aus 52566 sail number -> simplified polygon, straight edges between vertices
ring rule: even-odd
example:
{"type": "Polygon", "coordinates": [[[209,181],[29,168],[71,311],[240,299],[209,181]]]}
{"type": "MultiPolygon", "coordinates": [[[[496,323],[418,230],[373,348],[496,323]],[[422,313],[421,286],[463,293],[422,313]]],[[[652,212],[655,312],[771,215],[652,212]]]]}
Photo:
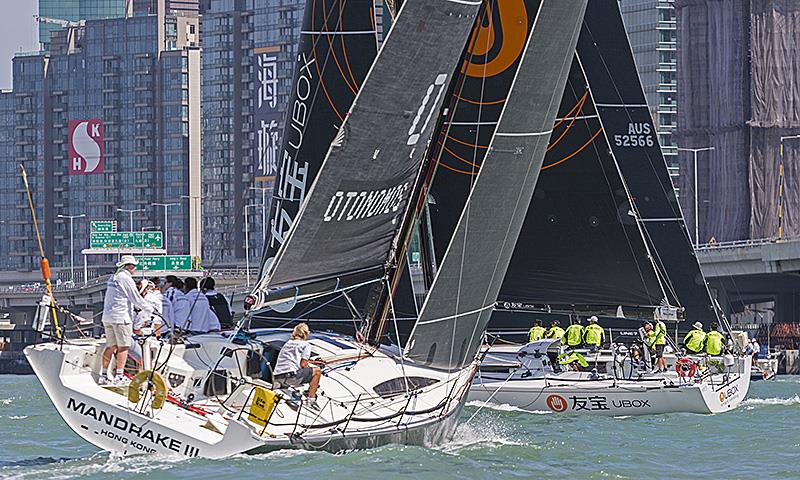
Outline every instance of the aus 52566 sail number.
{"type": "Polygon", "coordinates": [[[620,147],[653,147],[655,144],[655,140],[652,134],[652,129],[650,124],[646,123],[628,123],[628,132],[625,134],[618,134],[614,135],[615,146],[620,147]]]}

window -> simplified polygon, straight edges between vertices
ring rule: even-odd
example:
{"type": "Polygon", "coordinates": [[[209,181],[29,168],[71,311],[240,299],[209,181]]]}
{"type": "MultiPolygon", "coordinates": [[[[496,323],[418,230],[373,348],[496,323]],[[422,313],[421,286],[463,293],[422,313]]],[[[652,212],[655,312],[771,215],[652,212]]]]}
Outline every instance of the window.
{"type": "Polygon", "coordinates": [[[412,377],[399,377],[380,383],[374,387],[374,391],[383,398],[389,398],[406,393],[406,383],[410,391],[418,390],[438,382],[440,380],[423,377],[410,376],[412,377]]]}

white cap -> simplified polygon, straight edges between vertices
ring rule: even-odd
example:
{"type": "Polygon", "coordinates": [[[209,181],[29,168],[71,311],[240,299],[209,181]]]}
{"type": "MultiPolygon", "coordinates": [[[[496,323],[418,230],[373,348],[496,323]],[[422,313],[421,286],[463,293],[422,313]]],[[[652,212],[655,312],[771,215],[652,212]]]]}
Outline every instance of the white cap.
{"type": "Polygon", "coordinates": [[[134,256],[130,255],[123,255],[120,260],[120,261],[116,263],[116,267],[121,267],[127,265],[138,265],[138,261],[134,256]]]}
{"type": "Polygon", "coordinates": [[[598,318],[596,316],[592,316],[588,318],[588,321],[591,323],[596,323],[598,322],[598,318]]]}
{"type": "Polygon", "coordinates": [[[699,322],[695,322],[692,326],[697,329],[702,329],[703,327],[702,323],[698,321],[699,322]]]}
{"type": "Polygon", "coordinates": [[[140,294],[144,292],[148,287],[153,288],[155,288],[155,284],[152,281],[148,280],[142,280],[140,285],[139,292],[140,294]]]}

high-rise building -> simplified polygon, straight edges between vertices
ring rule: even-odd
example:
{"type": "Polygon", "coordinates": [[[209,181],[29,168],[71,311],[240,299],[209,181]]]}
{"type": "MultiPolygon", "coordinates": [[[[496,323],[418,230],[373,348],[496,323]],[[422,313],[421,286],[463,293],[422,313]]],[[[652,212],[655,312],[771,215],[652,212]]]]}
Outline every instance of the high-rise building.
{"type": "MultiPolygon", "coordinates": [[[[169,253],[200,253],[199,229],[189,230],[200,221],[200,52],[197,46],[198,18],[179,15],[153,15],[92,21],[55,32],[49,52],[16,56],[13,61],[13,93],[0,95],[0,99],[13,98],[13,155],[0,157],[0,172],[13,187],[0,196],[0,224],[3,228],[4,253],[0,258],[0,269],[34,269],[38,262],[38,250],[21,180],[15,171],[19,162],[26,166],[47,255],[55,265],[66,266],[71,259],[68,216],[87,215],[73,223],[75,251],[88,247],[89,221],[118,219],[120,230],[166,229],[169,253]],[[152,206],[154,202],[177,204],[169,208],[165,226],[163,208],[152,206]],[[121,214],[118,209],[136,210],[132,226],[129,214],[121,214]]],[[[0,113],[5,103],[0,100],[0,113]]]]}
{"type": "Polygon", "coordinates": [[[38,14],[40,18],[39,31],[39,41],[44,51],[49,49],[51,32],[64,27],[55,22],[61,21],[74,22],[82,20],[90,20],[122,17],[126,15],[128,0],[39,0],[38,14]]]}
{"type": "Polygon", "coordinates": [[[639,73],[667,164],[676,186],[679,173],[677,157],[677,144],[674,137],[674,133],[677,127],[677,93],[676,70],[677,61],[676,36],[676,24],[674,0],[620,0],[622,12],[639,73]]]}

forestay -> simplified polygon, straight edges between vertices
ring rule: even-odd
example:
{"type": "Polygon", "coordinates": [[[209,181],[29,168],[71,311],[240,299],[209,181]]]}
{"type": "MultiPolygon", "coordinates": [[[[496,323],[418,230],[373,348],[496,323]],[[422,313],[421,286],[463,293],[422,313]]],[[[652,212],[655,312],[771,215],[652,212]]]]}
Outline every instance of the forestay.
{"type": "Polygon", "coordinates": [[[461,368],[474,357],[491,314],[532,196],[570,65],[586,3],[582,1],[544,0],[540,6],[528,44],[489,150],[478,175],[405,352],[411,359],[436,368],[451,370],[461,368]]]}
{"type": "Polygon", "coordinates": [[[317,179],[308,193],[286,241],[255,291],[263,293],[254,306],[265,306],[265,288],[293,287],[313,283],[321,286],[319,290],[337,289],[348,282],[345,277],[356,275],[359,283],[380,277],[392,250],[415,182],[449,81],[458,61],[480,5],[480,1],[410,0],[404,4],[382,49],[327,155],[317,179]]]}

